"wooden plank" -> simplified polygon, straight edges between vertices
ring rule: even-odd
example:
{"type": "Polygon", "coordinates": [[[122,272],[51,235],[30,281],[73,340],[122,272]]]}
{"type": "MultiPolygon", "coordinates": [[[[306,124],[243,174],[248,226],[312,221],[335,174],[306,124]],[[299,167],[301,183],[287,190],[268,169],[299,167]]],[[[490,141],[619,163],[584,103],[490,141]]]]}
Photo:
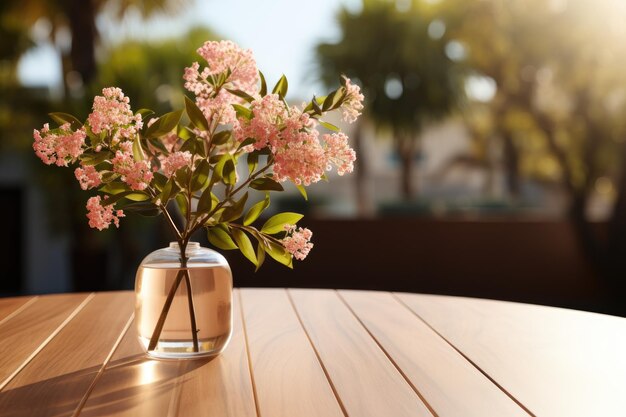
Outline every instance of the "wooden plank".
{"type": "Polygon", "coordinates": [[[154,360],[146,357],[138,341],[135,325],[131,326],[94,388],[81,411],[80,416],[182,416],[209,415],[213,417],[228,416],[252,417],[256,415],[239,306],[236,294],[233,306],[233,335],[225,351],[216,358],[187,361],[154,360]]]}
{"type": "Polygon", "coordinates": [[[101,293],[96,295],[41,351],[0,393],[0,416],[34,416],[43,417],[48,416],[71,415],[75,410],[88,390],[132,314],[134,304],[132,292],[123,293],[101,293]]]}
{"type": "Polygon", "coordinates": [[[623,416],[626,409],[624,390],[626,378],[626,319],[569,310],[496,301],[451,297],[399,294],[399,298],[484,372],[538,416],[571,417],[608,416],[623,416]]]}
{"type": "Polygon", "coordinates": [[[27,297],[20,297],[8,298],[0,299],[0,325],[18,313],[23,309],[35,301],[37,297],[25,296],[27,297]]]}
{"type": "Polygon", "coordinates": [[[423,396],[439,417],[456,416],[473,417],[530,416],[526,412],[413,313],[395,299],[390,293],[366,291],[339,291],[340,295],[371,334],[392,359],[411,383],[423,396]]]}
{"type": "Polygon", "coordinates": [[[307,417],[311,416],[330,417],[339,417],[344,415],[312,347],[294,311],[285,289],[241,289],[241,294],[248,345],[260,416],[277,417],[307,417]]]}
{"type": "Polygon", "coordinates": [[[288,290],[307,332],[316,349],[342,403],[349,416],[388,416],[401,417],[432,416],[431,412],[413,389],[334,291],[322,290],[288,290]]]}
{"type": "Polygon", "coordinates": [[[75,294],[71,295],[55,295],[40,297],[6,321],[0,324],[0,371],[0,389],[9,382],[8,380],[29,358],[36,350],[42,348],[50,337],[64,322],[87,298],[90,294],[75,294]]]}

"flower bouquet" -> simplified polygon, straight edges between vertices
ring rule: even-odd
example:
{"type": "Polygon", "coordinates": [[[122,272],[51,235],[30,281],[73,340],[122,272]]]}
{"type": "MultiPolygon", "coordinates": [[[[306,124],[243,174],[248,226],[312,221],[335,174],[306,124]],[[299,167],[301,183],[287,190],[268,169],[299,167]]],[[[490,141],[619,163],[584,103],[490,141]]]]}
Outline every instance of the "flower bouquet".
{"type": "Polygon", "coordinates": [[[66,113],[51,113],[51,117],[59,126],[53,129],[47,124],[34,132],[34,151],[45,164],[61,166],[77,165],[74,172],[82,190],[98,190],[87,202],[87,217],[92,228],[107,229],[112,223],[118,228],[120,219],[130,212],[151,216],[162,215],[173,233],[179,264],[174,275],[163,285],[164,300],[158,303],[158,313],[150,324],[151,335],[145,338],[147,352],[154,352],[166,344],[161,337],[176,295],[186,296],[190,327],[186,329],[189,341],[185,351],[203,353],[193,294],[189,247],[192,233],[206,228],[209,242],[219,250],[237,249],[259,269],[267,256],[291,268],[293,258],[303,260],[312,248],[310,230],[296,226],[302,215],[290,212],[276,214],[259,226],[254,224],[270,203],[270,193],[283,191],[284,182],[292,181],[306,200],[306,186],[326,178],[325,172],[335,168],[339,176],[352,171],[356,153],[348,145],[348,137],[335,126],[321,119],[328,111],[341,110],[346,121],[354,122],[363,108],[360,88],[344,76],[336,90],[298,106],[289,105],[286,100],[288,81],[283,75],[269,92],[264,75],[258,70],[251,51],[242,49],[230,41],[208,41],[196,51],[206,63],[195,62],[183,72],[184,87],[194,95],[194,99],[184,98],[185,108],[156,117],[151,110],[132,111],[128,99],[118,87],[104,88],[101,95],[94,98],[92,111],[84,123],[66,113]]]}

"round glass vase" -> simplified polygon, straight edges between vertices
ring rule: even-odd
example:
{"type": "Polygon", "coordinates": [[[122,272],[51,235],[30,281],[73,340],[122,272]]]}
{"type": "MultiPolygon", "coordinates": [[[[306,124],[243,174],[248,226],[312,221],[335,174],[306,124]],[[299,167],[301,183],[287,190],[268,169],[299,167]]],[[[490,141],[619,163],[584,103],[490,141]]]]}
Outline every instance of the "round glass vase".
{"type": "Polygon", "coordinates": [[[135,321],[140,343],[151,357],[170,359],[190,359],[218,355],[226,346],[232,334],[232,274],[226,259],[216,251],[202,247],[197,242],[188,242],[183,260],[178,243],[173,242],[166,248],[156,250],[143,259],[137,271],[135,287],[136,299],[135,321]]]}

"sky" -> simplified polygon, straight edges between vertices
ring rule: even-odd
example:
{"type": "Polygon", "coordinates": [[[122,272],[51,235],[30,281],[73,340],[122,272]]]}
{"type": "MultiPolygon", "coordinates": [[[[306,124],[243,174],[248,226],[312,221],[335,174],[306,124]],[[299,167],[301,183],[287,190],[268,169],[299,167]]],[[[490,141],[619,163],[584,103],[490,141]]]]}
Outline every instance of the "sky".
{"type": "MultiPolygon", "coordinates": [[[[143,22],[137,13],[131,12],[120,22],[106,15],[99,17],[98,25],[104,44],[113,44],[126,38],[155,39],[183,34],[191,26],[204,25],[220,35],[237,43],[242,47],[252,49],[259,67],[271,85],[284,73],[289,79],[291,96],[306,99],[314,94],[323,95],[315,73],[314,48],[318,42],[336,40],[339,35],[335,17],[341,6],[356,11],[361,7],[361,0],[320,0],[310,1],[276,0],[269,1],[253,0],[192,0],[193,4],[175,16],[159,16],[143,22]]],[[[19,66],[19,76],[23,83],[29,85],[48,85],[52,87],[60,83],[61,72],[59,59],[53,47],[42,42],[40,46],[24,56],[19,66]]],[[[46,28],[39,28],[44,34],[46,28]]]]}

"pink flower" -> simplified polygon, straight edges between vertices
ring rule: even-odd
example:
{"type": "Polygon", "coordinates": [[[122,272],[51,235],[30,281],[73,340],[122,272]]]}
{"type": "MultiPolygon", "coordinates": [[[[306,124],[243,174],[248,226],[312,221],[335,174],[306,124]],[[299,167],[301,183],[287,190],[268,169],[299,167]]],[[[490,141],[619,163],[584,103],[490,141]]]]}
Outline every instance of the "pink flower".
{"type": "Polygon", "coordinates": [[[249,137],[253,138],[257,141],[253,144],[254,149],[258,150],[268,146],[275,147],[279,142],[282,124],[288,117],[288,110],[284,103],[277,94],[268,94],[262,98],[254,100],[251,104],[251,109],[253,117],[250,121],[242,119],[233,127],[233,133],[236,139],[240,142],[249,137]]]}
{"type": "Polygon", "coordinates": [[[189,166],[192,161],[192,154],[187,151],[183,152],[177,152],[173,153],[168,156],[163,158],[162,163],[163,172],[165,176],[169,178],[179,169],[185,166],[189,166]]]}
{"type": "Polygon", "coordinates": [[[141,114],[133,115],[129,103],[129,98],[125,96],[121,89],[114,87],[102,89],[103,96],[95,96],[93,104],[93,111],[88,117],[88,122],[93,133],[98,134],[105,132],[112,136],[111,140],[114,145],[122,138],[131,139],[142,126],[141,114]]]}
{"type": "Polygon", "coordinates": [[[83,190],[87,190],[99,186],[101,183],[101,177],[99,173],[94,166],[88,165],[89,166],[79,167],[75,169],[75,175],[80,184],[80,185],[83,190]]]}
{"type": "Polygon", "coordinates": [[[58,166],[68,166],[68,162],[74,162],[83,153],[84,149],[86,135],[83,128],[76,131],[72,131],[68,122],[53,131],[50,130],[48,124],[44,125],[41,131],[35,130],[33,134],[34,139],[33,148],[37,156],[45,163],[49,165],[54,163],[58,166]]]}
{"type": "MultiPolygon", "coordinates": [[[[101,196],[90,197],[87,203],[86,207],[88,211],[87,215],[86,215],[89,220],[89,227],[96,228],[101,231],[108,228],[112,221],[116,227],[119,227],[119,218],[126,217],[121,209],[114,212],[113,208],[114,204],[103,206],[101,203],[101,196]]],[[[105,201],[109,196],[104,196],[105,201]]]]}
{"type": "Polygon", "coordinates": [[[298,228],[294,225],[285,225],[285,230],[287,231],[287,235],[281,241],[282,244],[288,252],[292,254],[297,260],[304,260],[314,245],[310,241],[313,233],[307,228],[298,228]]]}
{"type": "Polygon", "coordinates": [[[324,134],[323,139],[326,145],[325,150],[328,163],[337,167],[337,172],[340,176],[353,171],[353,164],[356,159],[356,153],[348,144],[348,137],[342,133],[336,133],[332,134],[324,134]]]}
{"type": "Polygon", "coordinates": [[[280,182],[282,182],[288,179],[298,185],[303,185],[307,186],[320,180],[325,171],[328,164],[328,160],[325,151],[317,138],[318,134],[317,129],[310,132],[301,132],[301,141],[291,143],[285,146],[277,148],[274,154],[274,179],[280,182]]]}
{"type": "Polygon", "coordinates": [[[343,115],[343,119],[348,122],[351,123],[355,122],[360,115],[363,108],[364,107],[362,103],[364,99],[363,93],[361,94],[359,85],[352,84],[350,79],[344,76],[343,77],[345,81],[346,97],[345,101],[342,105],[343,115]]]}
{"type": "Polygon", "coordinates": [[[133,145],[128,146],[129,142],[124,142],[121,146],[122,149],[117,151],[114,158],[112,159],[113,171],[121,175],[122,181],[129,185],[132,190],[144,190],[153,178],[153,174],[149,162],[145,160],[139,161],[135,161],[129,148],[133,145]]]}
{"type": "Polygon", "coordinates": [[[230,93],[220,85],[216,89],[217,77],[230,73],[224,81],[224,87],[243,91],[251,95],[255,95],[259,78],[255,60],[251,50],[243,50],[231,41],[208,41],[196,51],[207,61],[207,66],[200,70],[200,63],[194,62],[191,67],[186,68],[183,76],[185,88],[196,95],[196,103],[209,121],[215,120],[219,123],[235,123],[235,114],[231,104],[236,103],[241,103],[242,99],[230,93]]]}

